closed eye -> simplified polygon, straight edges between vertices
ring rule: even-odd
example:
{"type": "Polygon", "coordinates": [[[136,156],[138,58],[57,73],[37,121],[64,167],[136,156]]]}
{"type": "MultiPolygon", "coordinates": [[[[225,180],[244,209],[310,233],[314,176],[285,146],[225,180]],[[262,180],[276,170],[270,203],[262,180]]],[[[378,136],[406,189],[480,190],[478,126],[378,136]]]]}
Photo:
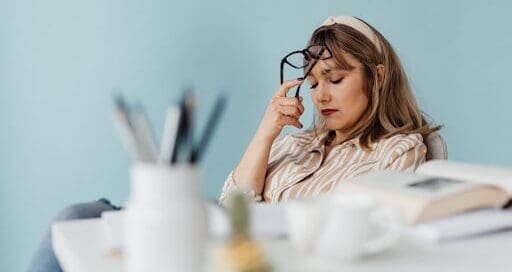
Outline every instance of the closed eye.
{"type": "MultiPolygon", "coordinates": [[[[342,76],[340,79],[334,80],[329,81],[333,84],[338,84],[342,82],[344,78],[342,76]]],[[[310,89],[313,89],[317,87],[318,83],[311,83],[310,85],[310,89]]]]}
{"type": "Polygon", "coordinates": [[[343,79],[345,79],[343,77],[337,80],[332,80],[331,83],[334,84],[340,84],[338,83],[342,82],[343,79]]]}

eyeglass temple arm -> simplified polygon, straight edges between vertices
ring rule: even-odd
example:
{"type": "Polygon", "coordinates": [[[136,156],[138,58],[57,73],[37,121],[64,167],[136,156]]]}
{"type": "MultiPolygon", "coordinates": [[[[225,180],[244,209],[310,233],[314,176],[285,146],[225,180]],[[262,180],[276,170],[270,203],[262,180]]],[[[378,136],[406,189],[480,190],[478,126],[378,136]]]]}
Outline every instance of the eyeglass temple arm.
{"type": "Polygon", "coordinates": [[[280,84],[282,85],[284,82],[284,75],[283,71],[284,67],[285,59],[282,59],[280,65],[280,84]]]}
{"type": "Polygon", "coordinates": [[[295,97],[297,98],[299,97],[300,89],[301,86],[306,78],[308,77],[312,70],[315,65],[316,65],[317,61],[315,60],[310,67],[310,68],[305,74],[303,78],[303,80],[298,86],[295,93],[295,97]]]}

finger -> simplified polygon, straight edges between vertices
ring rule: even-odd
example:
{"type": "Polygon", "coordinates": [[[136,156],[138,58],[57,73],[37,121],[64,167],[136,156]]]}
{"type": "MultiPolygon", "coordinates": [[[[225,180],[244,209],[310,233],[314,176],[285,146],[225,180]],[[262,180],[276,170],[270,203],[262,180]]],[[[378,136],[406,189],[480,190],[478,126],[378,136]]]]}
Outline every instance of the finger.
{"type": "Polygon", "coordinates": [[[287,81],[282,84],[279,89],[275,94],[275,97],[286,97],[287,93],[289,90],[290,89],[301,84],[302,80],[303,79],[297,79],[293,80],[287,81]]]}
{"type": "Polygon", "coordinates": [[[305,110],[303,105],[301,104],[299,104],[299,109],[301,113],[301,116],[304,112],[304,110],[305,110]]]}
{"type": "Polygon", "coordinates": [[[284,115],[292,116],[298,119],[300,118],[301,113],[299,109],[297,107],[293,106],[282,106],[279,108],[279,112],[284,115]]]}
{"type": "Polygon", "coordinates": [[[280,120],[281,124],[281,126],[287,125],[291,125],[297,128],[303,128],[303,126],[296,118],[288,116],[283,115],[280,120]]]}
{"type": "Polygon", "coordinates": [[[294,106],[298,108],[301,114],[304,112],[304,107],[300,100],[294,97],[285,97],[281,98],[278,98],[277,100],[279,105],[284,106],[294,106]]]}

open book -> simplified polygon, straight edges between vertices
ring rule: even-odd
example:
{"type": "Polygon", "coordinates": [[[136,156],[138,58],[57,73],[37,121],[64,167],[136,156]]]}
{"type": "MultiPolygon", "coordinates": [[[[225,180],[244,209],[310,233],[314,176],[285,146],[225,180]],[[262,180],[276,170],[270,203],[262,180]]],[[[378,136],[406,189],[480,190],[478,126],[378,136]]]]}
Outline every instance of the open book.
{"type": "Polygon", "coordinates": [[[512,169],[447,161],[435,160],[419,166],[414,174],[388,171],[378,172],[356,177],[340,184],[338,190],[343,193],[363,193],[371,195],[381,202],[396,208],[402,213],[408,223],[412,224],[445,217],[466,211],[488,207],[500,208],[505,206],[512,197],[512,169]]]}

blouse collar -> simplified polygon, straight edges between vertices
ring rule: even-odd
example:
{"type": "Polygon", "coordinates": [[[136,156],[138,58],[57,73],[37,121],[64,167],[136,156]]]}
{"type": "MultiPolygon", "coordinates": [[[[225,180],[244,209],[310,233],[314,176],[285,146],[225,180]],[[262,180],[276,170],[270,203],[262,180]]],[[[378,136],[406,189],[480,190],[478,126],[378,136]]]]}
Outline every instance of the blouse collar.
{"type": "MultiPolygon", "coordinates": [[[[304,147],[306,151],[310,152],[317,151],[323,151],[325,148],[325,142],[329,136],[331,131],[325,131],[315,136],[315,132],[307,132],[293,135],[298,144],[304,147]]],[[[355,146],[359,145],[359,137],[351,139],[337,145],[355,145],[355,146]]]]}

